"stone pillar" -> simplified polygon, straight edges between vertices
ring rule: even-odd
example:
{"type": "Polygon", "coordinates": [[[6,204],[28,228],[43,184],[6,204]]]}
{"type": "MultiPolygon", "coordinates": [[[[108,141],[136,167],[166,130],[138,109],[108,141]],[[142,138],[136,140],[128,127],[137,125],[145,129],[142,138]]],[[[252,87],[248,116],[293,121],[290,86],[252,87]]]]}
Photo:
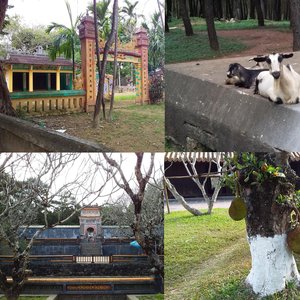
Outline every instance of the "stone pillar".
{"type": "Polygon", "coordinates": [[[30,66],[29,73],[29,92],[33,92],[33,66],[30,66]]]}
{"type": "Polygon", "coordinates": [[[8,81],[7,79],[8,88],[9,92],[13,92],[13,66],[11,65],[9,65],[7,72],[8,81]]]}
{"type": "Polygon", "coordinates": [[[137,87],[140,88],[138,92],[139,92],[139,99],[141,104],[150,102],[149,101],[149,92],[148,71],[148,50],[149,42],[146,29],[142,28],[141,28],[137,30],[135,34],[136,38],[136,48],[140,54],[141,56],[141,60],[138,66],[137,75],[138,73],[137,80],[137,87]]]}
{"type": "Polygon", "coordinates": [[[56,73],[56,90],[59,91],[60,89],[60,67],[58,67],[56,73]]]}
{"type": "Polygon", "coordinates": [[[94,22],[93,18],[89,16],[82,17],[81,23],[78,27],[79,31],[79,35],[81,43],[81,69],[83,88],[86,92],[86,99],[84,109],[86,112],[93,111],[95,106],[96,98],[96,90],[95,83],[96,85],[95,68],[96,64],[95,63],[95,41],[94,22]]]}

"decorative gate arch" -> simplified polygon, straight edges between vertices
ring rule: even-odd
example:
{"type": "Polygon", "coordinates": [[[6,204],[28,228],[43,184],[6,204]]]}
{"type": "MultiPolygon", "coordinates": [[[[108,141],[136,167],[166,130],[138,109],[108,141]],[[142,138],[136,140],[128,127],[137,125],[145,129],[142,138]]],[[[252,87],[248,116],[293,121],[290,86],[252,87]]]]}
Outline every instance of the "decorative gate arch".
{"type": "MultiPolygon", "coordinates": [[[[149,43],[146,30],[141,28],[136,31],[134,40],[130,43],[122,45],[118,48],[117,57],[118,62],[129,62],[134,64],[136,72],[135,74],[136,80],[136,102],[143,104],[149,102],[148,70],[148,47],[149,43]]],[[[83,88],[86,92],[86,97],[85,110],[90,112],[94,108],[96,97],[96,88],[95,84],[96,80],[96,68],[95,45],[94,22],[93,18],[90,16],[83,17],[79,26],[79,35],[81,43],[82,78],[83,88]]],[[[114,55],[112,50],[109,50],[108,61],[114,61],[114,55]]],[[[103,41],[100,45],[100,57],[102,56],[104,45],[103,41]]]]}

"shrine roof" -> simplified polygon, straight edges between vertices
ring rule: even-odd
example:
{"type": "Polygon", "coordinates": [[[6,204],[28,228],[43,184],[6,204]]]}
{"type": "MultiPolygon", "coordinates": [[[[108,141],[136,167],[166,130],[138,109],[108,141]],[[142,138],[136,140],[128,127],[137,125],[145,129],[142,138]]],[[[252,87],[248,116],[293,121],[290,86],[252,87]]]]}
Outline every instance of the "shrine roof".
{"type": "MultiPolygon", "coordinates": [[[[185,162],[189,160],[193,161],[195,160],[198,162],[208,162],[211,160],[216,160],[218,153],[219,152],[166,152],[165,155],[165,161],[172,162],[185,162]]],[[[300,152],[291,152],[290,155],[290,160],[293,161],[300,161],[300,152]]],[[[225,157],[230,157],[231,159],[234,155],[234,152],[221,152],[221,161],[223,161],[225,157]]]]}
{"type": "Polygon", "coordinates": [[[72,66],[72,62],[71,61],[64,58],[59,57],[57,58],[53,61],[46,55],[34,55],[14,54],[9,54],[7,59],[1,60],[2,63],[7,64],[18,64],[35,65],[66,66],[72,66]]]}

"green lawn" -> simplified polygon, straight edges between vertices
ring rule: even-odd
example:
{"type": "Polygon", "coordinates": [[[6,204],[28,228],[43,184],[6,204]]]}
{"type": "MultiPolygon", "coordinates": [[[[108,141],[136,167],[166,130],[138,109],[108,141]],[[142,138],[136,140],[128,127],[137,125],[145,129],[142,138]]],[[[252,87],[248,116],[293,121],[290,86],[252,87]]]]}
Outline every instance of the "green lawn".
{"type": "Polygon", "coordinates": [[[218,37],[219,42],[221,51],[219,53],[211,50],[209,45],[207,33],[205,32],[197,32],[192,36],[185,36],[182,29],[173,29],[170,33],[166,33],[165,38],[166,56],[165,54],[166,63],[173,63],[197,60],[214,58],[230,53],[235,52],[239,52],[246,49],[245,45],[233,39],[218,37]]]}
{"type": "MultiPolygon", "coordinates": [[[[220,52],[216,52],[210,49],[206,28],[205,20],[200,18],[193,18],[191,19],[195,35],[191,36],[185,36],[183,25],[181,20],[175,20],[169,23],[170,32],[165,34],[165,41],[166,53],[165,57],[166,63],[176,63],[197,60],[210,59],[215,58],[232,53],[238,53],[247,48],[246,45],[234,38],[230,38],[218,37],[220,48],[220,52]]],[[[217,21],[215,22],[216,30],[247,29],[258,29],[256,20],[245,20],[235,23],[228,23],[217,21]]],[[[279,30],[289,30],[289,21],[282,21],[278,22],[265,20],[266,26],[262,28],[269,28],[279,30]]]]}
{"type": "MultiPolygon", "coordinates": [[[[251,259],[249,249],[246,238],[246,233],[244,221],[235,222],[228,217],[227,209],[214,209],[213,215],[207,216],[196,217],[187,212],[175,212],[165,216],[165,299],[175,300],[178,299],[229,300],[233,299],[238,300],[248,300],[257,299],[245,287],[243,283],[251,267],[251,259]]],[[[295,288],[291,287],[290,289],[273,297],[263,298],[266,299],[276,299],[280,300],[287,299],[300,299],[300,293],[293,294],[295,288]]]]}
{"type": "Polygon", "coordinates": [[[127,92],[129,93],[116,93],[115,96],[115,100],[116,102],[126,100],[135,100],[136,98],[136,93],[131,93],[127,92]]]}
{"type": "MultiPolygon", "coordinates": [[[[256,19],[251,19],[249,20],[242,20],[238,22],[231,23],[231,22],[226,23],[228,22],[215,21],[215,26],[216,30],[220,30],[243,29],[257,29],[258,27],[257,23],[258,24],[256,19]]],[[[284,29],[289,30],[290,22],[288,21],[279,21],[265,20],[265,27],[261,28],[265,28],[284,29]]],[[[207,29],[205,19],[196,17],[192,17],[191,20],[192,25],[194,30],[197,31],[206,31],[207,29]]],[[[177,27],[184,28],[183,24],[181,19],[173,19],[171,20],[173,21],[168,23],[170,28],[177,27]]]]}

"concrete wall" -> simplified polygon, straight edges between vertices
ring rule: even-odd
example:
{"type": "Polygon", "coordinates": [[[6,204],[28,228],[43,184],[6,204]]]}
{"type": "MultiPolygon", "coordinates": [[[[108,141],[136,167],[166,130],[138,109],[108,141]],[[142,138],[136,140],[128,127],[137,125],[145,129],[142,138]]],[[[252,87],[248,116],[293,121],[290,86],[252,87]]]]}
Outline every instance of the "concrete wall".
{"type": "MultiPolygon", "coordinates": [[[[29,269],[33,271],[34,276],[90,276],[141,276],[152,275],[151,269],[152,267],[149,261],[141,262],[118,263],[106,264],[91,264],[69,263],[51,263],[47,262],[29,262],[29,269]]],[[[1,268],[6,274],[11,275],[12,264],[8,263],[2,263],[1,268]]]]}
{"type": "MultiPolygon", "coordinates": [[[[80,244],[73,243],[71,240],[70,242],[66,241],[62,242],[58,241],[53,241],[51,242],[44,242],[34,243],[30,252],[31,255],[69,255],[80,256],[80,244]]],[[[103,256],[122,255],[138,255],[142,253],[142,251],[130,246],[129,242],[119,243],[114,243],[112,244],[108,242],[102,245],[103,256]]]]}
{"type": "Polygon", "coordinates": [[[102,145],[67,135],[68,134],[62,134],[52,130],[43,128],[26,121],[0,114],[0,152],[42,152],[46,151],[59,152],[69,151],[74,152],[96,152],[111,151],[111,150],[102,145]]]}
{"type": "MultiPolygon", "coordinates": [[[[288,105],[277,105],[258,95],[253,95],[253,89],[246,89],[223,85],[228,65],[234,62],[238,62],[246,66],[250,66],[249,57],[235,58],[214,60],[170,65],[166,67],[166,134],[169,139],[186,150],[190,151],[198,148],[202,145],[212,150],[219,151],[272,151],[279,149],[290,151],[300,151],[300,104],[288,105]]],[[[292,63],[296,71],[300,72],[300,65],[295,63],[300,60],[300,53],[296,53],[293,59],[287,60],[286,63],[292,63]]]]}
{"type": "MultiPolygon", "coordinates": [[[[47,229],[39,234],[38,239],[34,244],[30,252],[31,255],[80,255],[80,226],[73,225],[75,226],[59,226],[47,229]]],[[[119,255],[136,255],[141,254],[142,251],[130,246],[130,240],[121,242],[116,241],[116,238],[127,237],[130,230],[130,228],[128,227],[121,229],[117,226],[102,226],[104,241],[102,246],[104,256],[119,255]]],[[[26,230],[24,237],[31,238],[40,226],[32,226],[26,230]]]]}
{"type": "Polygon", "coordinates": [[[109,243],[102,245],[103,255],[103,256],[122,255],[137,255],[142,254],[143,251],[138,249],[131,246],[130,246],[129,242],[127,243],[109,244],[109,243]]]}
{"type": "Polygon", "coordinates": [[[80,254],[80,246],[75,244],[71,244],[56,242],[52,242],[54,243],[40,244],[34,244],[31,249],[30,251],[30,255],[70,255],[79,256],[80,254]]]}
{"type": "MultiPolygon", "coordinates": [[[[75,239],[80,237],[80,232],[79,225],[77,226],[58,226],[54,228],[49,228],[41,232],[38,236],[39,239],[56,238],[65,239],[69,238],[70,239],[75,239]]],[[[25,237],[30,238],[31,238],[38,229],[40,227],[30,226],[26,231],[24,235],[25,237]]]]}
{"type": "MultiPolygon", "coordinates": [[[[54,228],[49,228],[45,230],[38,235],[38,238],[42,239],[45,238],[51,238],[64,239],[68,238],[75,239],[80,237],[80,225],[74,225],[70,226],[66,225],[67,226],[57,226],[54,228]]],[[[128,227],[121,228],[121,229],[117,226],[101,226],[104,239],[123,237],[126,237],[132,235],[132,230],[128,227]]],[[[34,234],[41,226],[37,226],[33,225],[28,228],[25,233],[24,236],[30,239],[34,234]]]]}

